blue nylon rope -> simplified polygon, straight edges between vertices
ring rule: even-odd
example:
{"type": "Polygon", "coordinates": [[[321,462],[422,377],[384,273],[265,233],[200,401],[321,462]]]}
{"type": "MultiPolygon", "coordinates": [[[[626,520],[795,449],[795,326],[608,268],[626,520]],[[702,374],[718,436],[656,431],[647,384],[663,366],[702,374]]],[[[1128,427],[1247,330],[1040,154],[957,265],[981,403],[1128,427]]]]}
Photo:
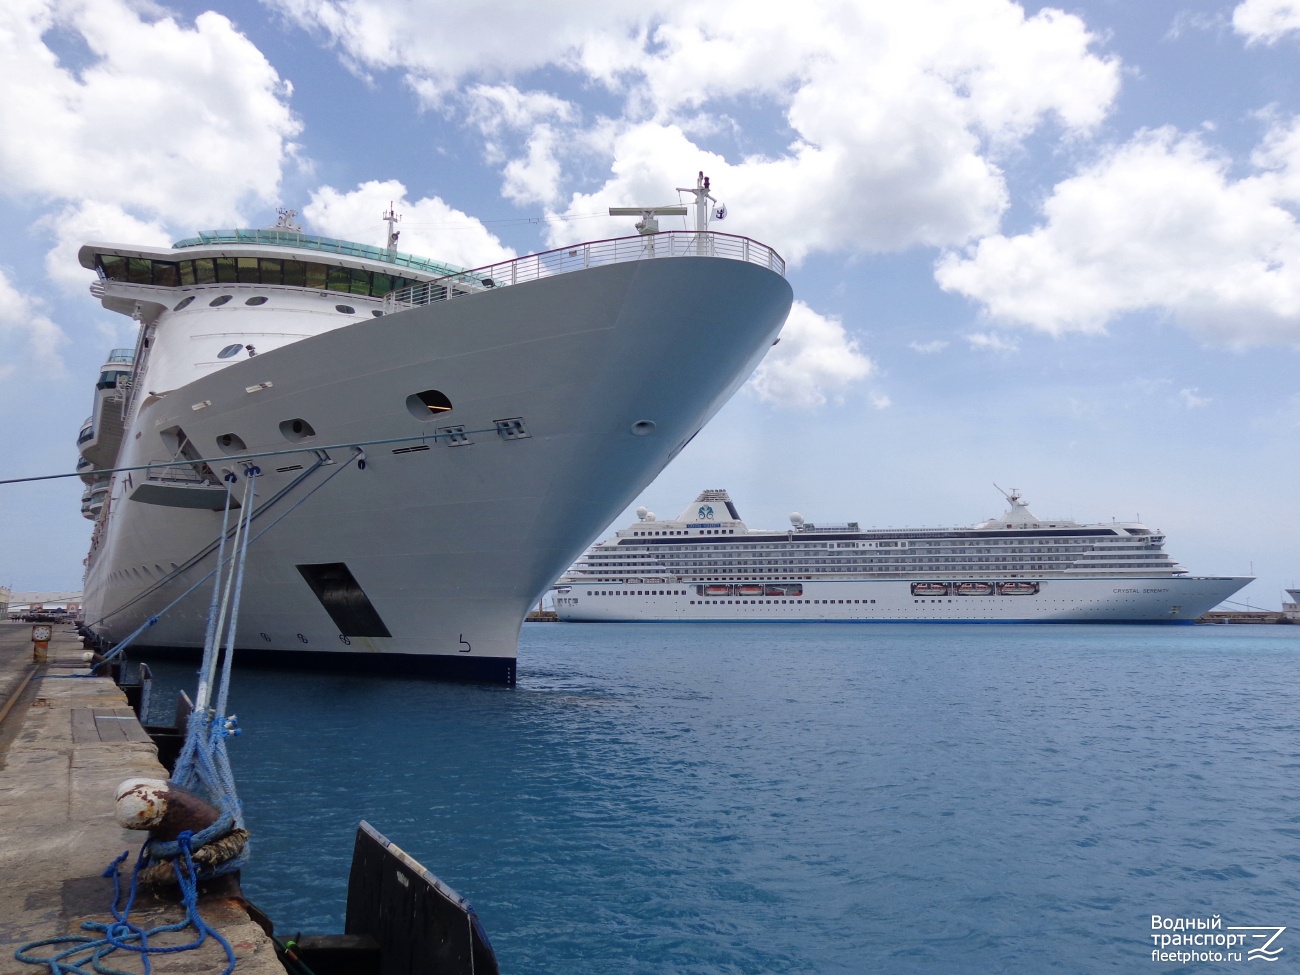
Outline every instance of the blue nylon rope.
{"type": "Polygon", "coordinates": [[[201,947],[209,935],[220,944],[226,956],[227,964],[221,975],[232,975],[236,961],[234,952],[228,941],[202,918],[197,902],[197,882],[199,878],[192,857],[195,836],[186,830],[178,836],[177,844],[180,855],[176,868],[185,914],[184,919],[176,923],[145,929],[131,922],[129,918],[136,896],[139,872],[147,863],[152,842],[146,841],[137,857],[125,906],[119,910],[118,904],[121,898],[120,866],[130,854],[125,850],[101,875],[113,878],[114,890],[111,911],[114,921],[110,923],[83,922],[82,929],[102,934],[98,938],[87,935],[73,935],[31,942],[15,950],[14,957],[21,962],[48,967],[52,975],[93,975],[85,967],[88,963],[97,975],[130,975],[103,963],[106,956],[119,949],[140,955],[145,975],[152,975],[151,956],[196,950],[201,947]],[[163,947],[149,945],[149,939],[163,934],[182,930],[193,926],[196,937],[191,943],[163,947]],[[57,945],[69,945],[47,957],[33,954],[38,949],[57,945]]]}
{"type": "MultiPolygon", "coordinates": [[[[217,565],[200,583],[215,575],[200,678],[199,706],[189,716],[186,738],[170,779],[176,785],[207,796],[219,808],[218,820],[199,832],[184,831],[173,842],[146,840],[136,861],[126,905],[119,911],[120,890],[119,867],[129,854],[125,851],[103,874],[113,878],[112,923],[84,922],[83,929],[101,933],[103,937],[69,936],[32,942],[19,947],[13,955],[20,962],[48,966],[51,975],[91,975],[84,966],[89,965],[97,975],[130,975],[104,964],[104,958],[118,949],[140,954],[145,975],[152,975],[150,956],[198,949],[210,934],[224,949],[228,963],[221,975],[231,975],[236,963],[231,945],[202,919],[197,906],[197,882],[239,870],[249,859],[250,845],[246,839],[238,854],[214,866],[198,868],[193,861],[193,851],[245,825],[226,748],[226,739],[240,734],[235,717],[225,715],[253,512],[251,503],[259,467],[246,467],[245,495],[234,534],[234,549],[229,560],[224,558],[230,496],[228,491],[217,565]],[[141,869],[150,864],[171,861],[180,888],[186,916],[182,921],[145,930],[129,920],[141,869]],[[190,944],[165,947],[150,946],[149,938],[193,926],[196,936],[190,944]],[[206,707],[224,635],[225,651],[221,664],[215,708],[206,707]],[[69,945],[49,956],[34,955],[35,950],[56,945],[69,945]],[[224,581],[221,569],[229,565],[224,581]]],[[[109,652],[114,656],[159,619],[155,615],[109,652]]],[[[315,488],[255,537],[259,537],[315,492],[315,488]]],[[[344,468],[345,464],[318,485],[317,489],[344,468]]],[[[88,677],[94,674],[54,675],[88,677]]],[[[197,584],[170,605],[197,588],[197,584]]]]}
{"type": "MultiPolygon", "coordinates": [[[[236,717],[225,715],[248,544],[267,532],[364,453],[359,451],[251,539],[253,489],[260,469],[255,466],[246,467],[245,496],[234,537],[238,551],[224,558],[231,493],[227,492],[216,567],[104,655],[106,660],[119,655],[134,639],[158,622],[161,616],[215,575],[200,681],[211,679],[219,653],[223,628],[227,631],[215,709],[194,710],[188,719],[186,740],[169,781],[212,798],[220,812],[217,821],[197,833],[183,831],[174,842],[146,840],[137,856],[125,908],[118,910],[121,891],[119,868],[130,852],[125,850],[102,874],[113,878],[112,923],[83,922],[82,929],[101,933],[104,937],[68,936],[26,943],[13,953],[20,962],[49,967],[51,975],[93,975],[84,966],[89,964],[96,975],[132,975],[104,964],[104,959],[114,951],[123,950],[140,954],[145,975],[152,975],[150,956],[196,950],[210,934],[223,948],[228,963],[221,975],[232,975],[236,960],[229,942],[203,919],[197,906],[197,882],[239,870],[249,859],[250,845],[246,840],[239,854],[212,867],[199,869],[193,861],[192,852],[244,825],[242,805],[237,793],[224,741],[239,734],[236,717]],[[186,916],[182,921],[145,930],[129,920],[140,872],[149,863],[171,860],[180,888],[186,916]],[[149,938],[193,926],[197,937],[189,944],[165,947],[150,946],[149,938]],[[58,945],[70,945],[48,957],[32,954],[36,949],[58,945]],[[229,564],[223,599],[221,572],[229,564]],[[229,627],[225,627],[226,606],[231,605],[229,627]]],[[[94,677],[93,673],[68,675],[40,675],[47,677],[94,677]]]]}

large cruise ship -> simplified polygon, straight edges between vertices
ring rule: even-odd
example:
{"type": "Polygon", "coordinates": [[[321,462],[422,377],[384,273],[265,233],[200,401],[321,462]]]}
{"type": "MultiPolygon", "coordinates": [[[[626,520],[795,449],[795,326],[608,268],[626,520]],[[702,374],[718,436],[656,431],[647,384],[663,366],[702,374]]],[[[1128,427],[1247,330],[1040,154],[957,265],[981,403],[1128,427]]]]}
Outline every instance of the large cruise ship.
{"type": "MultiPolygon", "coordinates": [[[[107,646],[131,634],[212,569],[228,490],[238,504],[250,467],[259,467],[238,638],[244,660],[355,665],[512,683],[521,620],[550,584],[687,443],[745,379],[775,340],[793,301],[779,254],[755,240],[708,231],[708,185],[701,175],[694,232],[658,232],[655,215],[684,209],[643,210],[636,236],[575,245],[467,271],[397,251],[392,225],[386,249],[301,233],[287,212],[275,229],[208,232],[163,248],[92,242],[80,249],[80,264],[98,274],[90,291],[106,307],[140,323],[134,349],[113,351],[98,376],[93,413],[79,433],[84,514],[95,521],[85,580],[85,624],[107,646]]],[[[146,648],[199,648],[203,644],[210,589],[205,584],[135,640],[146,648]]]]}
{"type": "Polygon", "coordinates": [[[562,621],[674,620],[679,621],[1054,622],[1189,623],[1249,583],[1253,577],[1192,576],[1164,551],[1164,534],[1139,523],[1081,524],[1069,519],[1038,519],[1015,490],[1006,494],[1009,510],[968,529],[862,529],[859,524],[809,524],[793,513],[789,530],[749,530],[726,490],[706,490],[673,521],[661,521],[641,507],[635,523],[591,548],[552,589],[556,611],[562,621]]]}

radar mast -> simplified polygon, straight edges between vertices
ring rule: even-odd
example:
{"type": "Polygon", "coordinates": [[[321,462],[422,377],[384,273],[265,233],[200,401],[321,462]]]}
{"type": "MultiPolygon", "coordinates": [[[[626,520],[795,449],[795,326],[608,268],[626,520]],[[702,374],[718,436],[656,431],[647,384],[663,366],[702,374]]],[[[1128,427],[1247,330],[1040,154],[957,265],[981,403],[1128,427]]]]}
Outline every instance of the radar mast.
{"type": "Polygon", "coordinates": [[[395,224],[401,220],[401,215],[396,214],[393,202],[390,200],[390,207],[383,214],[381,219],[388,224],[385,249],[389,251],[395,251],[400,232],[395,229],[395,224]]]}

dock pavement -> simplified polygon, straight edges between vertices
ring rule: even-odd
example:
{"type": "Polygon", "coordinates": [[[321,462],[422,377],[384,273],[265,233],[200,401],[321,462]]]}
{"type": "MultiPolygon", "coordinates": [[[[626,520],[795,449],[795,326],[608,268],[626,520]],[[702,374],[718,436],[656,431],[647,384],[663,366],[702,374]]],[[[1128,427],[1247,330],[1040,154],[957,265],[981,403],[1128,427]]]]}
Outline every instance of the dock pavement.
{"type": "MultiPolygon", "coordinates": [[[[127,704],[126,697],[110,679],[34,679],[38,673],[59,674],[86,673],[81,640],[69,624],[55,624],[47,663],[32,671],[31,624],[0,622],[0,710],[13,701],[0,724],[0,975],[44,975],[49,969],[16,961],[13,951],[25,942],[83,933],[82,921],[111,921],[112,881],[100,875],[125,850],[132,865],[146,834],[121,829],[112,817],[116,785],[128,777],[168,778],[155,748],[127,704]]],[[[269,938],[235,899],[201,898],[201,916],[230,942],[236,956],[236,975],[286,975],[269,938]]],[[[227,963],[223,950],[210,938],[197,950],[153,957],[154,975],[222,973],[227,963]]],[[[183,918],[180,906],[147,899],[131,919],[148,928],[183,918]]],[[[107,966],[131,973],[143,972],[138,954],[119,950],[105,958],[107,966]]],[[[192,928],[158,939],[160,945],[192,942],[192,928]]],[[[35,952],[45,957],[58,950],[52,947],[35,952]]]]}

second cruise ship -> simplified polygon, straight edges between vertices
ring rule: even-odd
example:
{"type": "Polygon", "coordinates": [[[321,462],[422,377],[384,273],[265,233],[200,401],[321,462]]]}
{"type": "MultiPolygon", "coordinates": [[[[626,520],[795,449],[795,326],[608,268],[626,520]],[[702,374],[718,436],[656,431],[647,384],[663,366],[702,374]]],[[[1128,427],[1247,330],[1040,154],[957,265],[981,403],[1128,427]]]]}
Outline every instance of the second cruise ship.
{"type": "Polygon", "coordinates": [[[669,620],[694,621],[1043,622],[1189,623],[1251,582],[1250,576],[1192,576],[1164,551],[1165,534],[1136,522],[1081,524],[1070,519],[1037,519],[1016,491],[1005,494],[1009,507],[1003,515],[964,529],[861,529],[858,523],[812,525],[793,513],[789,530],[765,531],[747,528],[726,490],[706,490],[673,521],[661,521],[641,507],[638,521],[590,549],[553,588],[555,607],[561,621],[669,620]]]}

